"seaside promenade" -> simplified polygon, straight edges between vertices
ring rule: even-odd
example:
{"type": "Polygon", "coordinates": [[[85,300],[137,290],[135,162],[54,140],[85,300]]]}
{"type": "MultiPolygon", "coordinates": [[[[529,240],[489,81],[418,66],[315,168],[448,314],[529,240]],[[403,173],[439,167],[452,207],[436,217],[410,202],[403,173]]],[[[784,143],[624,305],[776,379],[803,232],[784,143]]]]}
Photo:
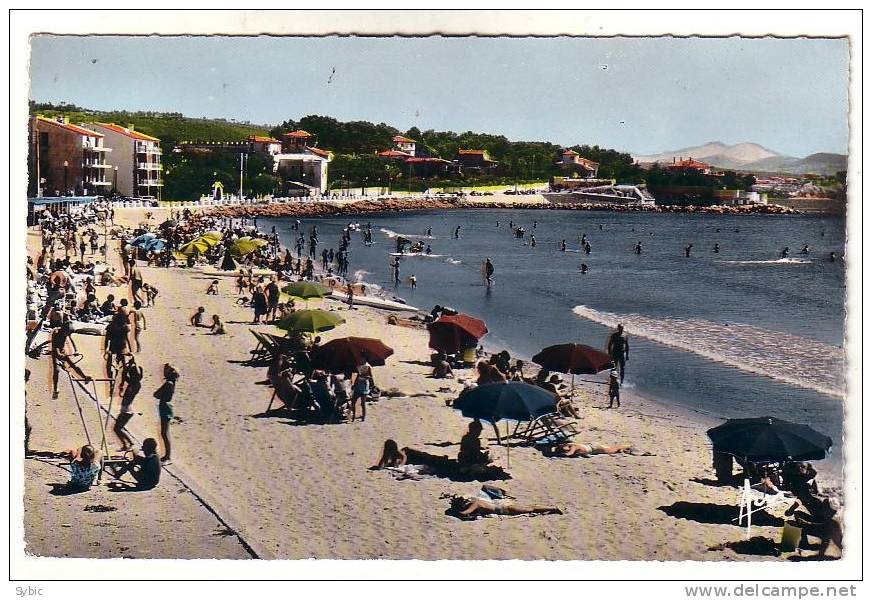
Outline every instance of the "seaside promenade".
{"type": "MultiPolygon", "coordinates": [[[[137,359],[146,374],[129,428],[138,440],[158,436],[157,402],[151,396],[161,382],[161,366],[168,361],[180,372],[172,427],[173,461],[156,489],[145,492],[115,492],[104,482],[79,495],[52,495],[53,485],[65,482],[68,474],[36,456],[25,461],[25,536],[28,553],[38,556],[164,558],[311,558],[625,560],[780,560],[776,557],[736,552],[730,545],[744,540],[744,529],[735,524],[737,489],[714,485],[706,422],[626,394],[620,410],[609,410],[604,387],[583,383],[579,442],[633,445],[646,454],[566,459],[547,458],[533,448],[511,445],[509,450],[490,439],[490,453],[513,478],[496,483],[524,502],[559,505],[564,514],[533,517],[495,517],[467,523],[446,515],[446,493],[474,494],[482,484],[438,478],[397,481],[387,471],[370,471],[386,438],[426,452],[454,456],[469,421],[446,404],[473,375],[471,371],[458,371],[454,380],[429,379],[427,332],[423,328],[388,325],[387,313],[364,306],[351,310],[334,300],[309,301],[310,307],[336,311],[348,322],[322,335],[325,340],[352,335],[381,338],[396,351],[384,367],[374,368],[378,387],[396,392],[370,405],[364,423],[319,425],[298,423],[282,416],[264,415],[272,390],[263,383],[267,369],[244,365],[255,342],[249,328],[278,333],[273,325],[250,326],[251,309],[237,304],[233,278],[221,278],[218,296],[204,295],[211,277],[201,270],[141,266],[146,281],[161,290],[155,307],[146,309],[148,324],[137,359]],[[207,315],[219,314],[227,325],[227,336],[212,336],[187,324],[196,306],[204,306],[207,315]]],[[[85,443],[70,385],[62,380],[58,400],[50,400],[47,357],[27,360],[32,375],[28,390],[28,416],[33,428],[30,448],[37,453],[59,452],[85,443]]],[[[86,373],[100,373],[100,337],[77,335],[86,373]]],[[[151,210],[155,224],[166,217],[164,209],[117,209],[115,222],[133,227],[151,210]]],[[[755,534],[777,539],[780,522],[754,526],[755,534]]],[[[100,302],[110,293],[125,298],[126,287],[97,287],[100,302]]],[[[38,251],[39,236],[29,232],[29,253],[38,251]]],[[[117,242],[110,245],[110,260],[117,261],[117,242]]],[[[110,432],[110,449],[119,447],[110,432]]]]}

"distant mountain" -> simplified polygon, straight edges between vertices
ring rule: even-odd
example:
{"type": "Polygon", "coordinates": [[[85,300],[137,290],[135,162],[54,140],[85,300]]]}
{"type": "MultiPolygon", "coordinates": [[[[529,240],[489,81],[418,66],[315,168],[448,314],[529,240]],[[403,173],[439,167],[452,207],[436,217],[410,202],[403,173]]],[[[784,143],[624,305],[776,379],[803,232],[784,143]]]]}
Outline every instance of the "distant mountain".
{"type": "Polygon", "coordinates": [[[746,142],[730,146],[721,142],[715,141],[700,146],[692,147],[650,155],[633,155],[634,159],[641,164],[650,164],[656,162],[665,165],[677,160],[690,157],[710,164],[721,169],[760,172],[775,172],[795,174],[812,173],[823,175],[832,175],[847,168],[847,155],[831,153],[818,153],[802,158],[798,158],[780,154],[755,143],[746,142]]]}

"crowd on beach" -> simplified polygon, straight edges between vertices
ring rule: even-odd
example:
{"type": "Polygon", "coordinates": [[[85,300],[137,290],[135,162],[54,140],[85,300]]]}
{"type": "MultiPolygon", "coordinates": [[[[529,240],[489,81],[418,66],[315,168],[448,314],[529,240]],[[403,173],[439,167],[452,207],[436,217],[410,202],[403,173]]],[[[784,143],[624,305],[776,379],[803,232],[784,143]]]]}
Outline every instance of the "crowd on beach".
{"type": "MultiPolygon", "coordinates": [[[[233,277],[238,304],[252,308],[252,325],[280,323],[300,310],[295,300],[282,293],[284,283],[313,281],[348,298],[348,308],[353,310],[355,294],[367,294],[366,286],[348,280],[350,248],[356,233],[364,244],[373,242],[371,225],[345,227],[336,246],[327,247],[314,224],[307,231],[297,219],[292,227],[296,234],[292,247],[283,248],[274,229],[268,233],[257,230],[257,217],[234,216],[225,208],[208,214],[179,209],[161,223],[144,222],[131,229],[114,225],[111,210],[99,208],[74,215],[45,216],[40,223],[42,250],[37,258],[27,257],[28,353],[37,357],[46,349],[51,365],[53,396],[58,396],[58,381],[67,373],[71,384],[85,392],[98,380],[108,382],[110,399],[117,396],[120,407],[111,428],[121,445],[119,456],[108,450],[108,444],[86,444],[68,454],[71,490],[88,490],[104,468],[117,481],[129,475],[133,488],[147,490],[159,484],[161,468],[172,461],[170,428],[174,417],[173,400],[180,373],[170,364],[163,365],[161,386],[153,393],[160,422],[158,435],[144,439],[139,449],[126,427],[135,414],[133,406],[142,389],[144,374],[135,357],[143,351],[141,333],[148,328],[148,310],[156,305],[160,291],[144,277],[140,264],[166,268],[206,267],[216,274],[202,293],[208,296],[219,295],[222,277],[233,277]],[[104,374],[99,379],[82,370],[73,334],[103,336],[104,374]],[[108,259],[109,244],[115,244],[121,268],[116,272],[108,259]],[[97,301],[96,287],[114,288],[103,303],[97,301]],[[98,228],[104,226],[102,245],[98,228]],[[161,244],[137,243],[149,239],[161,244]]],[[[261,335],[258,350],[252,352],[251,364],[266,363],[268,381],[281,411],[299,420],[323,423],[366,421],[367,406],[384,396],[367,359],[335,370],[318,366],[321,338],[288,329],[285,336],[261,335]]],[[[463,378],[464,385],[455,402],[480,385],[509,382],[525,383],[548,391],[556,397],[557,427],[580,417],[574,388],[544,366],[533,376],[530,365],[501,350],[490,355],[480,346],[455,353],[436,351],[430,356],[430,376],[437,379],[463,378]]],[[[408,478],[435,475],[486,481],[510,477],[485,448],[482,439],[483,423],[473,418],[462,437],[457,457],[437,456],[387,440],[373,469],[389,470],[408,478]]],[[[807,509],[809,522],[825,523],[822,539],[840,544],[841,533],[833,503],[819,496],[811,467],[804,463],[787,463],[759,471],[752,465],[743,465],[744,473],[770,494],[792,493],[798,504],[807,509]]],[[[486,483],[478,496],[452,496],[447,500],[457,517],[466,519],[486,515],[561,514],[561,507],[518,502],[503,489],[486,483]]],[[[568,437],[539,446],[544,456],[556,458],[586,457],[602,454],[651,455],[627,443],[609,444],[576,441],[568,437]]],[[[620,325],[607,343],[614,366],[607,381],[608,408],[621,408],[620,391],[629,354],[629,340],[620,325]]],[[[228,328],[219,313],[208,316],[203,306],[191,307],[190,326],[208,328],[213,335],[224,335],[228,328]]],[[[432,311],[408,319],[412,326],[423,327],[443,317],[458,313],[449,307],[435,306],[432,311]]],[[[488,261],[487,281],[491,281],[495,267],[488,261]]],[[[398,238],[398,254],[407,251],[398,238]]],[[[399,283],[398,259],[393,278],[399,283]]],[[[423,243],[413,251],[429,252],[423,243]]]]}

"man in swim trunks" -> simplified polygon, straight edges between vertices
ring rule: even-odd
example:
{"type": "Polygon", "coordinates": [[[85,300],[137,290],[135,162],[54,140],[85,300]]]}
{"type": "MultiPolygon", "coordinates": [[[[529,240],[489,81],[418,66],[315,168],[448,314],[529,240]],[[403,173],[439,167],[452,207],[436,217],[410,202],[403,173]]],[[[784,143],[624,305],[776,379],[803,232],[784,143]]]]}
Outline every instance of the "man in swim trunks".
{"type": "Polygon", "coordinates": [[[629,357],[629,345],[627,337],[623,332],[623,324],[618,324],[615,332],[610,337],[608,343],[608,352],[615,364],[619,368],[621,384],[624,380],[625,364],[629,357]]]}

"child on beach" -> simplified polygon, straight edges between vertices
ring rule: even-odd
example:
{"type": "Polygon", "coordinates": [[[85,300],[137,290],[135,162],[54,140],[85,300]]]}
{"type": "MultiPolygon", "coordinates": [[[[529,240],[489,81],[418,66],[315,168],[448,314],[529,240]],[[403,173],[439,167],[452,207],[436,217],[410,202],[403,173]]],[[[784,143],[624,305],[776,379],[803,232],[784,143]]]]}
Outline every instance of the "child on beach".
{"type": "Polygon", "coordinates": [[[96,477],[100,470],[100,453],[88,444],[79,449],[69,451],[70,465],[70,479],[67,484],[67,488],[72,491],[86,491],[92,486],[96,477]]]}
{"type": "Polygon", "coordinates": [[[216,279],[211,282],[206,291],[207,296],[208,295],[218,295],[218,285],[219,281],[216,279]]]}
{"type": "Polygon", "coordinates": [[[158,410],[161,423],[161,435],[164,446],[164,455],[160,460],[165,463],[171,462],[171,445],[169,433],[170,422],[174,415],[172,401],[175,390],[176,382],[179,376],[178,372],[167,362],[164,366],[164,383],[154,392],[154,397],[159,400],[158,410]]]}
{"type": "Polygon", "coordinates": [[[613,369],[610,373],[609,386],[608,392],[609,396],[609,404],[608,408],[612,408],[615,403],[617,408],[620,408],[620,384],[617,370],[613,369]]]}
{"type": "Polygon", "coordinates": [[[146,294],[146,307],[153,307],[155,304],[155,299],[159,292],[157,288],[150,284],[144,283],[143,288],[146,294]]]}
{"type": "Polygon", "coordinates": [[[189,321],[191,325],[196,327],[200,327],[204,325],[203,320],[205,312],[205,307],[201,306],[197,308],[195,313],[190,317],[189,321]]]}
{"type": "Polygon", "coordinates": [[[222,335],[226,333],[224,325],[220,318],[216,313],[212,317],[212,325],[210,331],[211,334],[216,335],[222,335]]]}

